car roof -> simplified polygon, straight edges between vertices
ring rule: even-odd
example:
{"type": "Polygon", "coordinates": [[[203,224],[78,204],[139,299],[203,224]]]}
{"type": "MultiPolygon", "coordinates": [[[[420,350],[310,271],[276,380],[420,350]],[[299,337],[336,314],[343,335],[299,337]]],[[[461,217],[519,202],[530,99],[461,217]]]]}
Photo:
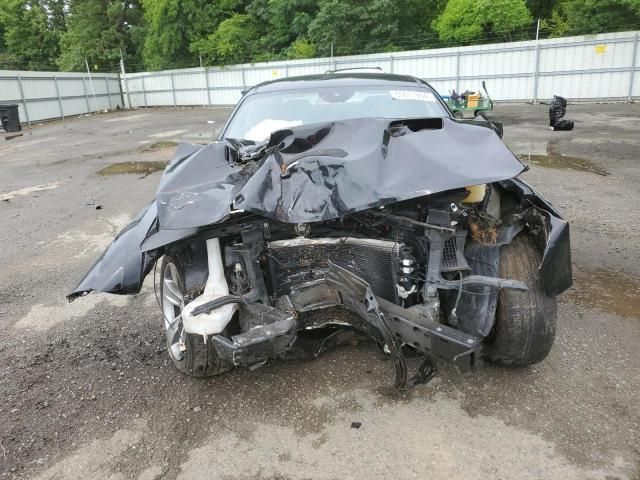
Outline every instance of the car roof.
{"type": "Polygon", "coordinates": [[[261,93],[303,89],[310,89],[326,87],[369,86],[425,87],[429,88],[427,84],[416,78],[411,76],[383,73],[330,73],[311,75],[289,77],[263,82],[248,90],[247,94],[261,93]]]}

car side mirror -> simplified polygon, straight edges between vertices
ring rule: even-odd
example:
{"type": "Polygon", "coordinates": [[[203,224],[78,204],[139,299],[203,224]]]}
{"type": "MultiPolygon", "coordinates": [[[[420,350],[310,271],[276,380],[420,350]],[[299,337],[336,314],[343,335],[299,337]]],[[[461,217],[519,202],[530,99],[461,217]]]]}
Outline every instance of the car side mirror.
{"type": "Polygon", "coordinates": [[[500,122],[489,120],[485,117],[478,117],[471,119],[455,120],[460,123],[474,124],[479,125],[492,130],[501,138],[503,137],[503,124],[500,122]]]}
{"type": "Polygon", "coordinates": [[[493,121],[491,120],[487,120],[487,122],[500,138],[504,137],[503,136],[503,124],[500,122],[493,121]]]}

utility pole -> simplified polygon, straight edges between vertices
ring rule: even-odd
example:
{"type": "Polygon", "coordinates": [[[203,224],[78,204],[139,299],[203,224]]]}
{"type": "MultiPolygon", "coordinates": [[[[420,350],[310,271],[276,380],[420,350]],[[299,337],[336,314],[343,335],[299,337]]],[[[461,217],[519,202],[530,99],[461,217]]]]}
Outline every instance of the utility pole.
{"type": "Polygon", "coordinates": [[[98,113],[98,107],[97,103],[96,96],[92,80],[92,78],[89,66],[88,61],[89,60],[85,59],[85,63],[87,70],[87,72],[89,77],[89,81],[91,89],[94,102],[94,105],[96,113],[98,113]]]}
{"type": "Polygon", "coordinates": [[[203,100],[203,107],[205,107],[207,102],[204,100],[209,97],[208,96],[209,92],[208,91],[208,83],[207,74],[203,66],[202,57],[203,56],[199,55],[199,60],[200,66],[203,76],[203,86],[202,90],[203,96],[202,94],[203,100]]]}
{"type": "Polygon", "coordinates": [[[539,35],[540,21],[538,17],[536,30],[535,49],[535,63],[533,75],[533,92],[532,97],[530,103],[532,104],[537,102],[538,82],[539,73],[540,53],[539,35]]]}
{"type": "MultiPolygon", "coordinates": [[[[120,60],[121,78],[122,76],[121,85],[121,89],[126,93],[128,106],[129,110],[131,107],[132,109],[130,96],[128,86],[127,79],[124,62],[122,49],[120,49],[120,60]]],[[[124,104],[124,98],[123,101],[124,104]]]]}
{"type": "Polygon", "coordinates": [[[331,69],[334,70],[335,70],[334,56],[334,42],[331,42],[330,51],[330,61],[331,69]]]}

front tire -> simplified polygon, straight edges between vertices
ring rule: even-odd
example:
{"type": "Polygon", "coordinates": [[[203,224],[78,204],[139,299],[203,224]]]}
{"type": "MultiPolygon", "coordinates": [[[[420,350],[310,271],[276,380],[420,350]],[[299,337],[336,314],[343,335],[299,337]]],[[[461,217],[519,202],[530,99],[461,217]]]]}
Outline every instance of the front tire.
{"type": "Polygon", "coordinates": [[[501,278],[520,280],[528,284],[529,290],[525,292],[507,289],[503,289],[499,291],[495,324],[489,337],[485,340],[484,355],[491,362],[507,366],[522,367],[537,363],[545,359],[552,347],[555,338],[557,315],[557,303],[555,297],[548,296],[544,291],[539,272],[541,255],[529,239],[520,234],[509,244],[500,248],[500,256],[499,273],[501,278]]]}
{"type": "Polygon", "coordinates": [[[185,304],[184,287],[182,269],[179,263],[171,256],[165,256],[161,264],[160,283],[160,296],[165,328],[168,353],[177,369],[187,375],[194,377],[210,377],[222,374],[231,369],[232,365],[220,358],[214,348],[210,339],[205,342],[202,336],[184,332],[181,316],[182,310],[185,304]]]}

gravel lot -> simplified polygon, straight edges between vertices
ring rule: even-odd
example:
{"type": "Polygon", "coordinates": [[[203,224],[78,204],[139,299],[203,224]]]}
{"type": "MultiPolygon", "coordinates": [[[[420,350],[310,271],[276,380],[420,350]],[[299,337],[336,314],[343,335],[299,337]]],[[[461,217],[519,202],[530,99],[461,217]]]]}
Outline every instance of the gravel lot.
{"type": "Polygon", "coordinates": [[[202,381],[185,378],[174,369],[165,353],[163,328],[150,280],[135,298],[95,294],[67,305],[64,297],[115,235],[154,194],[161,173],[155,170],[172,156],[174,141],[186,134],[207,134],[207,120],[225,121],[228,109],[143,110],[105,114],[40,125],[16,139],[0,143],[0,478],[113,478],[333,479],[342,478],[640,479],[640,282],[640,136],[640,105],[570,105],[567,117],[577,122],[573,132],[551,132],[547,126],[547,106],[498,105],[492,117],[505,122],[505,140],[514,152],[528,158],[532,169],[523,176],[562,210],[571,223],[576,286],[559,298],[558,339],[547,361],[519,372],[489,366],[465,380],[446,367],[432,383],[399,395],[391,389],[393,365],[368,342],[361,342],[304,362],[272,362],[256,371],[238,370],[218,378],[202,381]],[[120,162],[152,162],[123,169],[131,173],[97,174],[104,168],[120,162]],[[353,421],[362,422],[361,429],[350,428],[353,421]]]}

